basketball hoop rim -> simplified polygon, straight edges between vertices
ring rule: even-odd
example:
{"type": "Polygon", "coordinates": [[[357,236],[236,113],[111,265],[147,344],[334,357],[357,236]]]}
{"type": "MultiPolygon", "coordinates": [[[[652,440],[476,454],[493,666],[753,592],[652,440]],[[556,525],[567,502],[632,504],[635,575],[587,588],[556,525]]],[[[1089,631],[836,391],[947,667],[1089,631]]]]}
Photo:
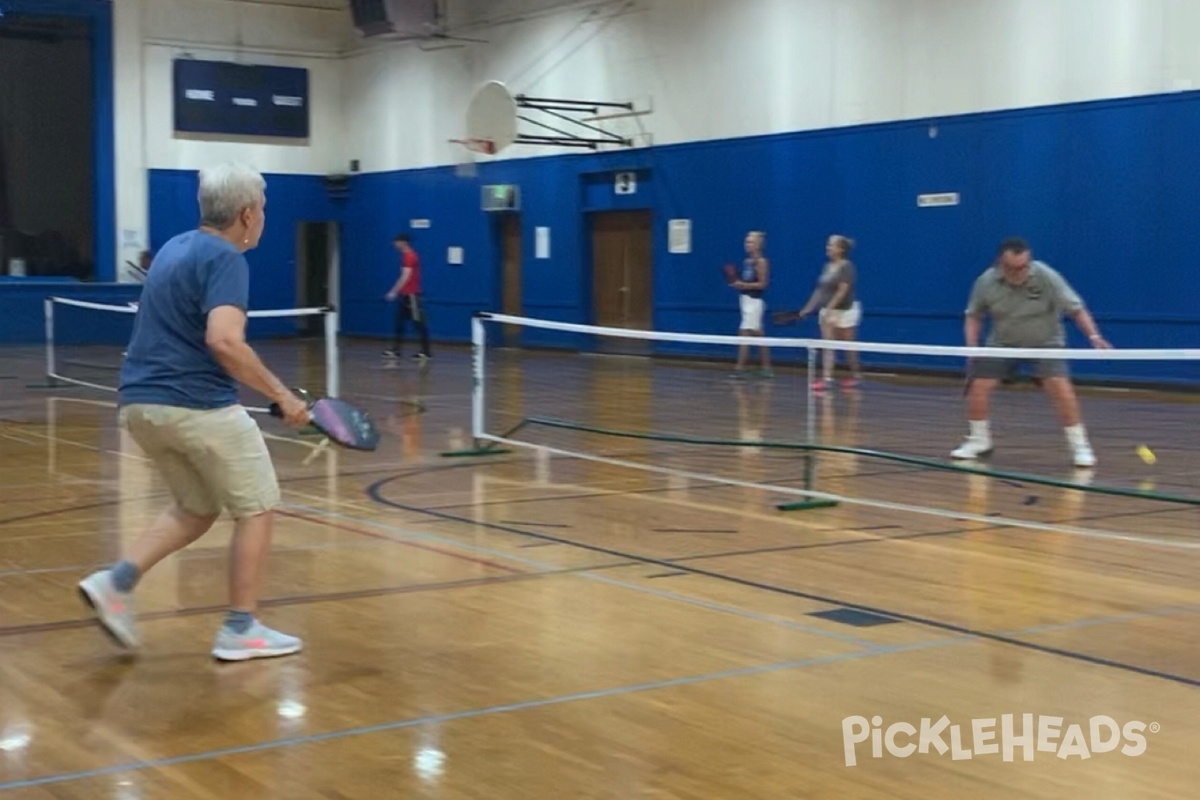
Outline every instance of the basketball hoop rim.
{"type": "Polygon", "coordinates": [[[495,155],[496,149],[494,140],[486,138],[455,138],[448,140],[452,143],[458,144],[467,149],[473,152],[488,155],[495,155]]]}

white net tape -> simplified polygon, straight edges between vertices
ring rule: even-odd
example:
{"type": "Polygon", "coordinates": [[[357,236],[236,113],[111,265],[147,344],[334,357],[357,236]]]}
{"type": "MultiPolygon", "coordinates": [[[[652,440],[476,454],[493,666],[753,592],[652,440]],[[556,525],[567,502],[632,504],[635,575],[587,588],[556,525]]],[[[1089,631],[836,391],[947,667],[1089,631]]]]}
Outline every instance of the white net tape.
{"type": "MultiPolygon", "coordinates": [[[[138,303],[132,302],[120,305],[93,302],[61,297],[48,297],[44,302],[46,371],[47,381],[51,386],[72,385],[115,394],[119,388],[113,384],[66,374],[65,367],[74,366],[90,376],[102,371],[116,371],[128,340],[126,329],[119,325],[104,325],[99,322],[103,317],[95,316],[63,322],[64,312],[93,312],[131,317],[138,313],[138,303]],[[104,351],[100,359],[91,363],[69,359],[63,351],[86,350],[90,343],[104,351]]],[[[247,316],[252,320],[272,319],[276,320],[320,317],[324,319],[323,333],[324,343],[324,396],[337,397],[340,389],[340,358],[337,338],[338,324],[337,312],[331,308],[316,307],[310,308],[251,310],[247,316]]],[[[248,407],[254,413],[269,413],[266,407],[248,407]]]]}

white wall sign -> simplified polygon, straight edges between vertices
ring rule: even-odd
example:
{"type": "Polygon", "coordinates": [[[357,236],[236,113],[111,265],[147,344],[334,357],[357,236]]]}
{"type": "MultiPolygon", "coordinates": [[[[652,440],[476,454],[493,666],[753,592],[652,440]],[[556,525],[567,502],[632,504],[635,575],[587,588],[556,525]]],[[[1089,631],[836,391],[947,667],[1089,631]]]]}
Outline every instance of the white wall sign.
{"type": "Polygon", "coordinates": [[[464,251],[462,247],[452,246],[448,248],[447,260],[450,265],[462,265],[464,262],[464,251]]]}
{"type": "Polygon", "coordinates": [[[538,259],[546,259],[550,258],[550,228],[546,227],[537,227],[535,230],[535,257],[538,259]]]}
{"type": "Polygon", "coordinates": [[[410,222],[410,228],[415,229],[427,229],[431,228],[431,220],[427,219],[412,219],[410,222]]]}
{"type": "Polygon", "coordinates": [[[958,206],[960,202],[960,195],[957,193],[920,194],[917,199],[917,205],[922,208],[931,207],[958,206]]]}
{"type": "Polygon", "coordinates": [[[637,175],[633,172],[623,172],[615,174],[614,189],[617,195],[631,195],[636,193],[637,189],[637,175]]]}
{"type": "Polygon", "coordinates": [[[669,252],[673,254],[687,254],[691,252],[691,219],[674,219],[669,221],[668,229],[669,252]]]}

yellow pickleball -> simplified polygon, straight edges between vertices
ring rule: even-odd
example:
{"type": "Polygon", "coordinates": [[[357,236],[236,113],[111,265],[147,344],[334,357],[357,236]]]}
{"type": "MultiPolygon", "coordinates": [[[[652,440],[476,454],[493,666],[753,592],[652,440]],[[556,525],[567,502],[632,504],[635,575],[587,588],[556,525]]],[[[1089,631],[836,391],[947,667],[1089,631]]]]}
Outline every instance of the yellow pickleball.
{"type": "Polygon", "coordinates": [[[1155,464],[1157,459],[1152,450],[1145,445],[1139,445],[1136,450],[1139,457],[1147,464],[1155,464]]]}

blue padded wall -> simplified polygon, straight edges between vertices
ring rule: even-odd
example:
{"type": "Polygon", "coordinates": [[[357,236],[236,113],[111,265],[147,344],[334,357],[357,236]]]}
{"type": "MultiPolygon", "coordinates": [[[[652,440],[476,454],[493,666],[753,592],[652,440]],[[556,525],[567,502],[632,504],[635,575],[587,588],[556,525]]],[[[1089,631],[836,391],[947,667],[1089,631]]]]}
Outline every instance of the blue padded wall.
{"type": "MultiPolygon", "coordinates": [[[[822,266],[824,241],[831,232],[856,238],[865,318],[861,338],[889,342],[961,344],[961,314],[972,282],[991,260],[996,243],[1007,234],[1028,237],[1037,255],[1062,271],[1084,296],[1109,336],[1121,347],[1180,347],[1196,345],[1200,276],[1187,264],[1200,245],[1200,228],[1190,221],[1200,198],[1200,153],[1191,145],[1200,129],[1200,93],[1187,93],[1132,99],[615,152],[482,163],[477,178],[458,178],[450,167],[351,176],[348,200],[331,202],[318,176],[268,176],[268,228],[261,247],[251,253],[253,302],[257,308],[295,305],[295,225],[304,220],[341,222],[343,330],[351,335],[388,336],[393,312],[382,298],[398,272],[391,239],[414,219],[429,220],[430,227],[410,231],[423,262],[425,291],[435,339],[466,341],[472,312],[500,307],[498,218],[479,209],[481,184],[519,184],[523,235],[523,308],[528,316],[574,322],[592,321],[589,213],[642,207],[654,213],[654,326],[661,330],[732,334],[737,326],[736,300],[720,275],[722,263],[739,260],[746,230],[765,229],[774,276],[768,303],[775,309],[802,304],[822,266]],[[693,221],[693,251],[682,256],[667,252],[667,223],[674,217],[693,221]],[[963,202],[953,207],[919,209],[916,197],[930,192],[959,192],[963,202]],[[612,178],[617,171],[638,172],[638,193],[615,195],[612,178]],[[534,258],[536,227],[551,229],[551,258],[534,258]],[[449,265],[446,252],[453,246],[464,250],[464,264],[449,265]]],[[[152,245],[195,224],[195,174],[157,170],[150,173],[152,245]]],[[[1094,374],[1200,377],[1193,366],[1089,365],[1094,374]]],[[[577,338],[529,330],[526,344],[579,346],[577,338]]],[[[662,351],[729,355],[721,349],[662,347],[662,351]]],[[[772,333],[812,335],[812,323],[772,333]]]]}
{"type": "MultiPolygon", "coordinates": [[[[662,330],[731,334],[737,326],[736,301],[719,274],[722,263],[740,259],[744,231],[765,229],[774,277],[768,300],[774,309],[803,303],[822,265],[824,240],[832,232],[856,238],[865,319],[861,337],[877,341],[961,345],[961,316],[972,281],[991,261],[996,243],[1007,234],[1030,238],[1036,255],[1062,271],[1083,295],[1109,336],[1121,347],[1179,347],[1196,345],[1200,276],[1188,267],[1200,230],[1190,219],[1200,200],[1200,152],[1191,145],[1200,130],[1200,94],[1187,93],[834,130],[696,143],[645,150],[482,163],[478,179],[457,178],[449,167],[356,177],[344,223],[345,329],[366,335],[386,335],[392,318],[379,299],[396,274],[389,238],[415,218],[431,220],[432,228],[413,232],[423,261],[434,336],[443,339],[466,339],[471,310],[499,307],[498,242],[492,217],[479,209],[481,183],[518,183],[522,198],[524,310],[528,316],[576,322],[591,321],[588,212],[624,208],[649,208],[654,214],[654,325],[662,330]],[[685,256],[667,253],[667,221],[675,216],[693,220],[693,252],[685,256]],[[921,209],[915,198],[932,192],[959,192],[959,206],[921,209]],[[639,171],[638,194],[617,196],[611,187],[614,172],[639,171]],[[534,229],[551,228],[551,259],[533,259],[534,229]],[[465,248],[466,264],[448,266],[445,249],[453,244],[465,248]]],[[[1088,365],[1098,375],[1159,375],[1164,366],[1088,365]]],[[[526,343],[576,345],[575,338],[530,331],[526,343]]],[[[1194,367],[1175,364],[1165,367],[1180,377],[1200,377],[1194,367]]],[[[814,334],[812,325],[773,332],[814,334]]]]}
{"type": "MultiPolygon", "coordinates": [[[[330,198],[320,176],[268,174],[264,176],[267,182],[266,226],[259,246],[246,254],[251,270],[251,309],[292,308],[296,306],[296,250],[298,224],[305,222],[338,221],[341,217],[342,207],[330,198]]],[[[155,252],[173,236],[196,227],[199,215],[197,202],[198,176],[195,171],[171,170],[150,170],[149,175],[149,230],[151,251],[155,252]]],[[[296,330],[295,320],[285,319],[253,320],[249,329],[252,336],[285,335],[296,330]]]]}

